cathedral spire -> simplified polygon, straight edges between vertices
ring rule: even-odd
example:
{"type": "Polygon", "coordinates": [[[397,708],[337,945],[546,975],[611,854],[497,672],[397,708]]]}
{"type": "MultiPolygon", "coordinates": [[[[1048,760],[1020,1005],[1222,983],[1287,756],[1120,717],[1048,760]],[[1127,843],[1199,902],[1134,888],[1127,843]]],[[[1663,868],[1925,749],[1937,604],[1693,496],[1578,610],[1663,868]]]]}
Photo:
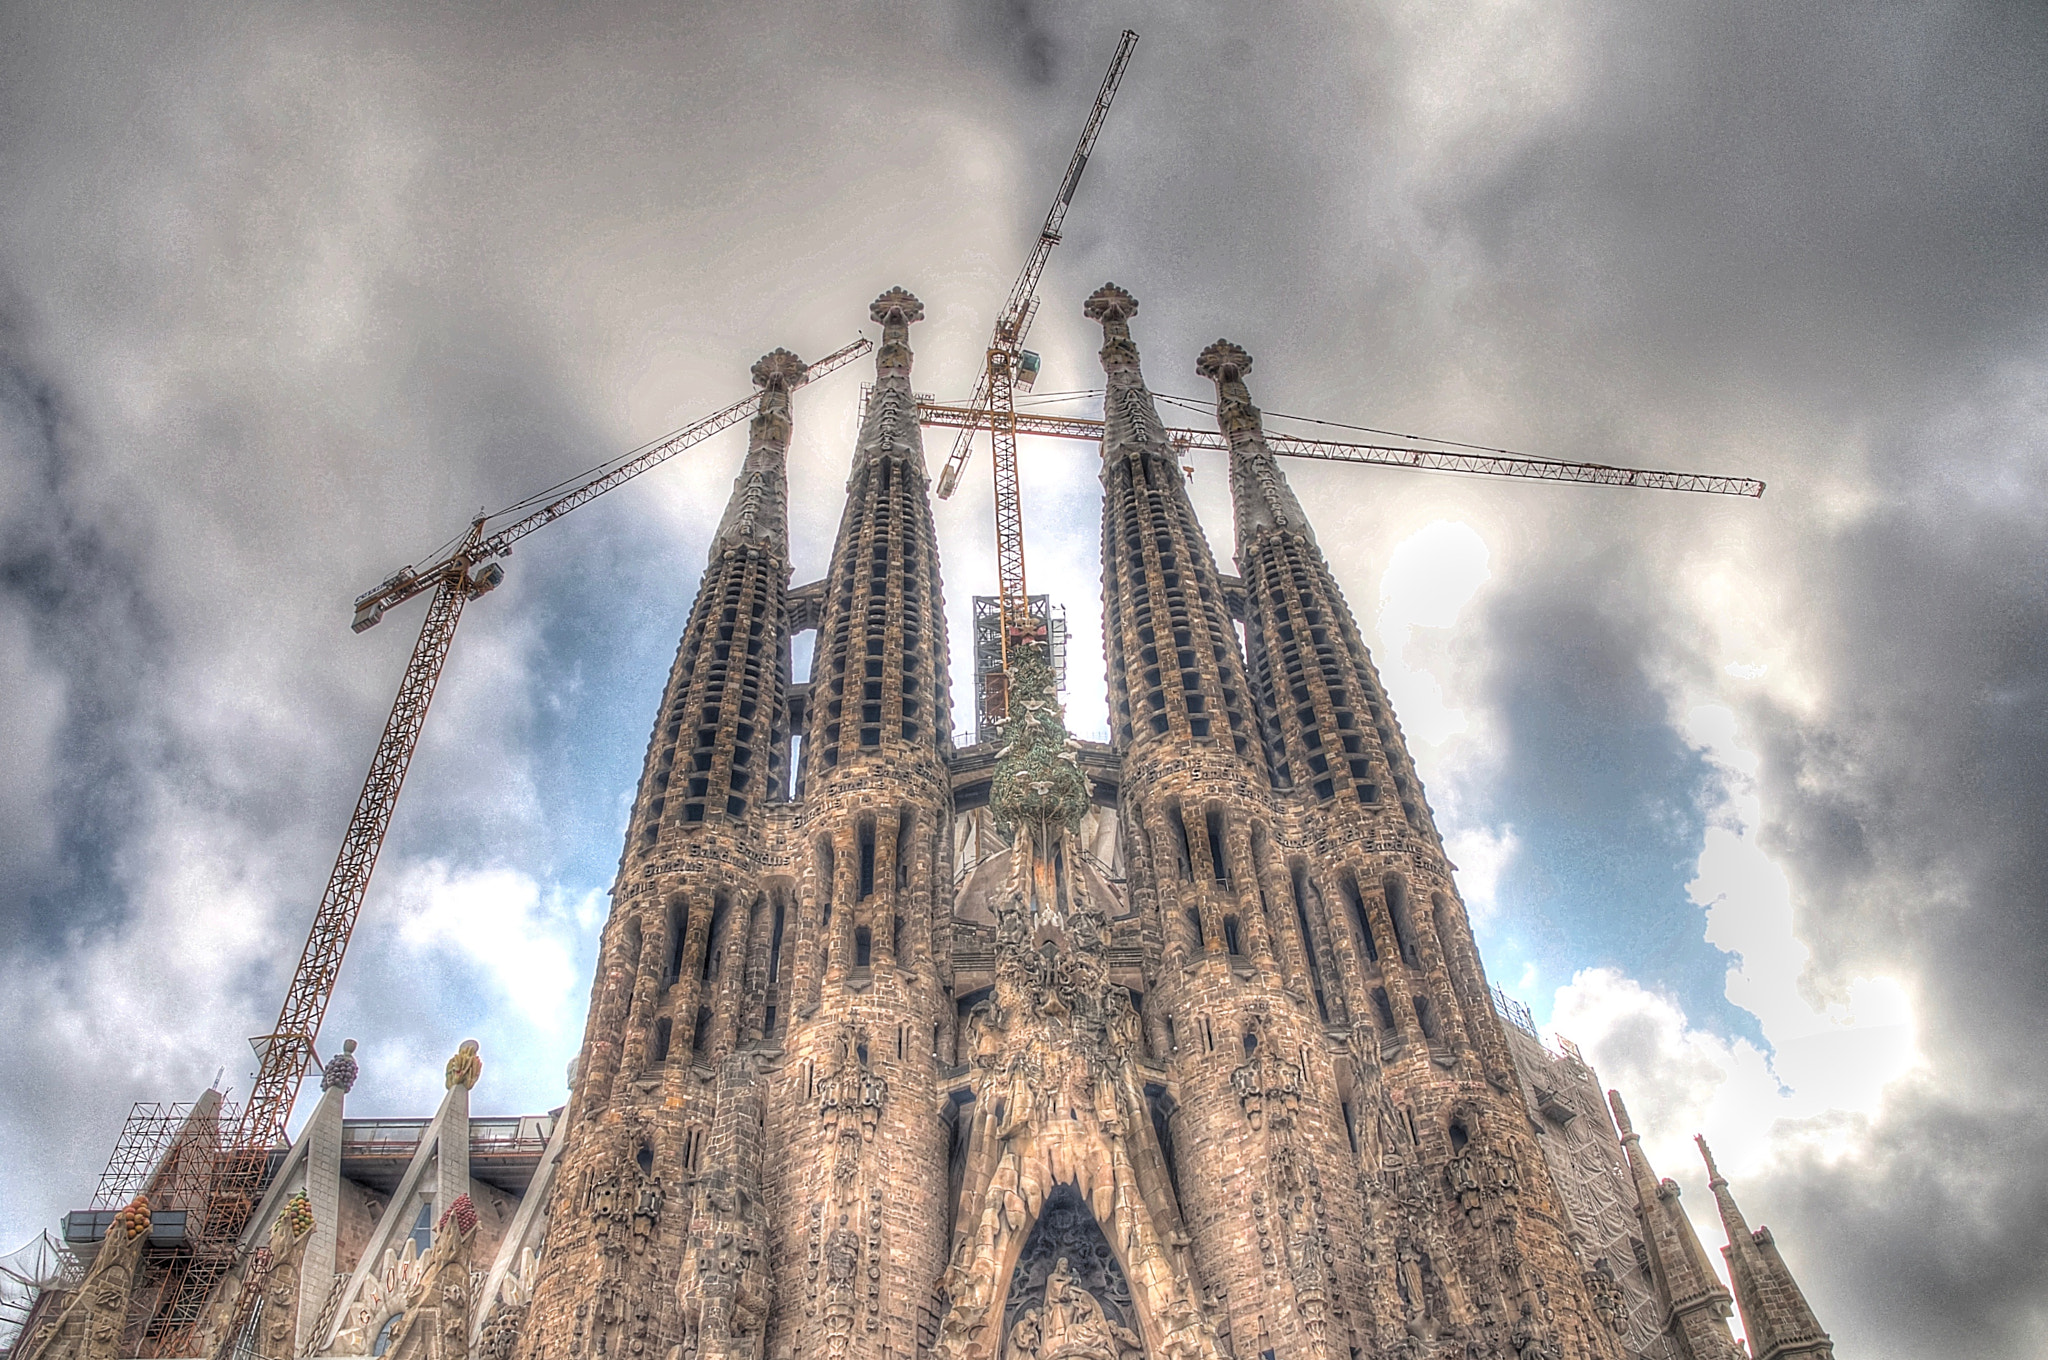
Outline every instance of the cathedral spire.
{"type": "Polygon", "coordinates": [[[1656,1179],[1618,1090],[1609,1090],[1608,1098],[1634,1180],[1652,1275],[1666,1312],[1666,1331],[1687,1360],[1739,1360],[1741,1353],[1724,1323],[1731,1311],[1731,1298],[1713,1272],[1705,1252],[1679,1202],[1679,1188],[1674,1181],[1656,1179]]]}
{"type": "Polygon", "coordinates": [[[1768,1227],[1749,1228],[1702,1135],[1694,1138],[1708,1169],[1709,1181],[1729,1241],[1724,1253],[1754,1360],[1832,1360],[1832,1345],[1780,1255],[1768,1227]]]}
{"type": "Polygon", "coordinates": [[[748,451],[712,545],[713,559],[737,543],[748,543],[782,555],[787,554],[787,452],[791,429],[791,393],[806,381],[806,365],[790,350],[779,348],[760,358],[750,370],[755,385],[763,389],[759,410],[751,422],[748,451]]]}
{"type": "Polygon", "coordinates": [[[1263,773],[1262,755],[1247,699],[1242,657],[1229,619],[1213,553],[1196,519],[1178,462],[1143,377],[1129,325],[1139,302],[1112,282],[1088,297],[1083,314],[1102,325],[1104,342],[1099,354],[1107,378],[1101,476],[1105,487],[1103,555],[1113,737],[1124,751],[1175,748],[1187,741],[1217,746],[1263,773]]]}
{"type": "Polygon", "coordinates": [[[1252,367],[1253,357],[1240,346],[1221,338],[1203,350],[1196,363],[1197,374],[1213,381],[1217,386],[1219,426],[1230,442],[1230,476],[1240,556],[1249,542],[1263,531],[1278,530],[1297,533],[1313,545],[1315,541],[1308,519],[1277,466],[1265,442],[1260,411],[1252,402],[1244,377],[1252,367]]]}

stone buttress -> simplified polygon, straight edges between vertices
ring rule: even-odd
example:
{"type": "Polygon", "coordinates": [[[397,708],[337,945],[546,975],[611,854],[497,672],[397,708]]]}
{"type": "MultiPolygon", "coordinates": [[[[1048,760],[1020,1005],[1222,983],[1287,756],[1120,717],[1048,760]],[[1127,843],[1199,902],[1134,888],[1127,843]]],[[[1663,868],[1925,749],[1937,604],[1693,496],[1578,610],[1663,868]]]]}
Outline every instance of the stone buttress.
{"type": "Polygon", "coordinates": [[[628,830],[612,911],[602,936],[584,1045],[564,1118],[572,1122],[554,1181],[546,1246],[528,1317],[513,1351],[522,1360],[604,1356],[614,1360],[664,1360],[681,1335],[677,1285],[692,1208],[683,1195],[716,1119],[721,1061],[764,1027],[767,989],[746,986],[749,961],[759,962],[780,901],[763,888],[760,851],[770,803],[781,802],[789,623],[786,460],[792,391],[804,382],[804,365],[784,349],[754,364],[753,381],[763,389],[742,469],[722,520],[663,697],[628,830]]]}
{"type": "Polygon", "coordinates": [[[931,1326],[932,1289],[945,1261],[946,1131],[935,1104],[938,1035],[948,1011],[933,918],[950,915],[950,717],[937,544],[910,374],[909,326],[923,316],[918,300],[900,287],[881,295],[870,311],[884,332],[826,580],[813,661],[800,771],[801,801],[789,835],[797,868],[790,995],[768,1121],[764,1190],[777,1275],[768,1333],[772,1358],[911,1360],[931,1326]]]}
{"type": "Polygon", "coordinates": [[[1833,1360],[1832,1344],[1780,1254],[1768,1226],[1750,1230],[1703,1137],[1696,1138],[1729,1242],[1723,1250],[1753,1360],[1833,1360]]]}
{"type": "Polygon", "coordinates": [[[1280,800],[1292,806],[1293,841],[1262,846],[1257,865],[1281,909],[1284,969],[1313,998],[1318,1019],[1350,1040],[1339,1074],[1343,1119],[1368,1199],[1364,1255],[1394,1262],[1367,1281],[1380,1347],[1417,1335],[1450,1344],[1605,1356],[1619,1343],[1585,1295],[1583,1273],[1563,1225],[1565,1212],[1530,1128],[1506,1040],[1447,861],[1385,690],[1305,515],[1275,463],[1245,381],[1253,360],[1241,346],[1218,340],[1199,355],[1197,371],[1217,384],[1219,425],[1228,439],[1238,561],[1244,585],[1248,662],[1280,800]]]}

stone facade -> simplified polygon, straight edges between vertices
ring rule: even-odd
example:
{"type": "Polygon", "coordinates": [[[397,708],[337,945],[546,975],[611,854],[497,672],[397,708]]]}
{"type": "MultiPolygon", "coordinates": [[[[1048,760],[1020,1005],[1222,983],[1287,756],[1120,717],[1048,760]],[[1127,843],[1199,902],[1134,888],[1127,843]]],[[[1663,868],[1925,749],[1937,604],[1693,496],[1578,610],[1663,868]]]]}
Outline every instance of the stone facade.
{"type": "MultiPolygon", "coordinates": [[[[1207,544],[1141,370],[1131,294],[1109,285],[1086,302],[1104,334],[1103,570],[1112,744],[1069,738],[1046,659],[1021,649],[1000,741],[953,749],[939,566],[910,371],[919,300],[894,288],[872,306],[884,332],[826,580],[791,588],[784,461],[801,361],[781,350],[754,366],[764,398],[663,696],[622,860],[546,1211],[545,1248],[479,1325],[492,1353],[524,1360],[1152,1360],[1724,1356],[1708,1344],[1662,1351],[1670,1281],[1613,1258],[1614,1223],[1593,1243],[1546,1150],[1541,1099],[1519,1072],[1412,759],[1348,606],[1265,442],[1242,347],[1218,341],[1199,356],[1230,442],[1237,573],[1226,573],[1207,544]],[[792,680],[791,637],[817,629],[811,677],[792,680]]],[[[1637,1213],[1623,1149],[1592,1096],[1574,1090],[1574,1117],[1600,1121],[1608,1198],[1637,1213]]],[[[1687,1300],[1721,1329],[1727,1294],[1687,1300]]]]}

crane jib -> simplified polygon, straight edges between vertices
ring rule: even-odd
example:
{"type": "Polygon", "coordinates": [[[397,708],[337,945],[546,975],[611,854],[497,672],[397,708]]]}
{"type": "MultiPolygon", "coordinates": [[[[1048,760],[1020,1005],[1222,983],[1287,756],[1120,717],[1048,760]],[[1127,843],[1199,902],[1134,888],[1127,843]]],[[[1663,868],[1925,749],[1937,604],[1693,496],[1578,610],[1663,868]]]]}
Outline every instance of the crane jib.
{"type": "Polygon", "coordinates": [[[1078,155],[1062,189],[1060,197],[1062,204],[1070,204],[1088,160],[1088,153],[1084,151],[1078,155]]]}

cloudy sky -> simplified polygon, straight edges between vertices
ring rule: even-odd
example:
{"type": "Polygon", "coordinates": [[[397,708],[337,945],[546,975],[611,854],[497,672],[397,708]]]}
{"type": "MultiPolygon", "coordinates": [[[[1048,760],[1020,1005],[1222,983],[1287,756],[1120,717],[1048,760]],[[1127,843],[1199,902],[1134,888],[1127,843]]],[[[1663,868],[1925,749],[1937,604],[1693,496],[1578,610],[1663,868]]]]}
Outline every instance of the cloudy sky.
{"type": "MultiPolygon", "coordinates": [[[[1107,278],[1142,298],[1135,329],[1157,391],[1202,397],[1192,357],[1220,334],[1255,352],[1254,395],[1268,409],[1588,459],[1763,476],[1761,503],[1301,464],[1289,468],[1390,684],[1457,860],[1493,976],[1628,1092],[1658,1167],[1707,1204],[1689,1135],[1709,1135],[1754,1221],[1769,1221],[1843,1353],[1871,1359],[2033,1356],[2048,1346],[2048,951],[2041,928],[2048,777],[2048,489],[2038,445],[2048,421],[2048,16],[2032,5],[1590,1],[1221,6],[953,1],[856,5],[8,5],[0,9],[0,1033],[0,1232],[9,1248],[85,1201],[129,1102],[248,1084],[247,1035],[268,1028],[419,620],[418,605],[355,637],[349,600],[467,521],[735,399],[755,356],[779,344],[816,356],[859,334],[872,296],[899,282],[925,299],[916,386],[961,395],[1122,25],[1145,35],[1044,284],[1045,392],[1100,383],[1082,298],[1107,278]]],[[[466,615],[322,1043],[362,1040],[357,1113],[425,1113],[456,1041],[483,1040],[485,1111],[557,1105],[649,719],[743,442],[735,431],[520,545],[503,588],[466,615]]],[[[1057,594],[1074,624],[1073,724],[1103,734],[1095,480],[1086,445],[1032,445],[1025,456],[1033,586],[1057,594]]],[[[797,578],[820,572],[836,520],[859,377],[847,372],[796,398],[797,578]]],[[[953,634],[992,576],[984,461],[940,514],[953,634]]],[[[1193,488],[1221,556],[1231,550],[1223,477],[1205,460],[1193,488]]]]}

